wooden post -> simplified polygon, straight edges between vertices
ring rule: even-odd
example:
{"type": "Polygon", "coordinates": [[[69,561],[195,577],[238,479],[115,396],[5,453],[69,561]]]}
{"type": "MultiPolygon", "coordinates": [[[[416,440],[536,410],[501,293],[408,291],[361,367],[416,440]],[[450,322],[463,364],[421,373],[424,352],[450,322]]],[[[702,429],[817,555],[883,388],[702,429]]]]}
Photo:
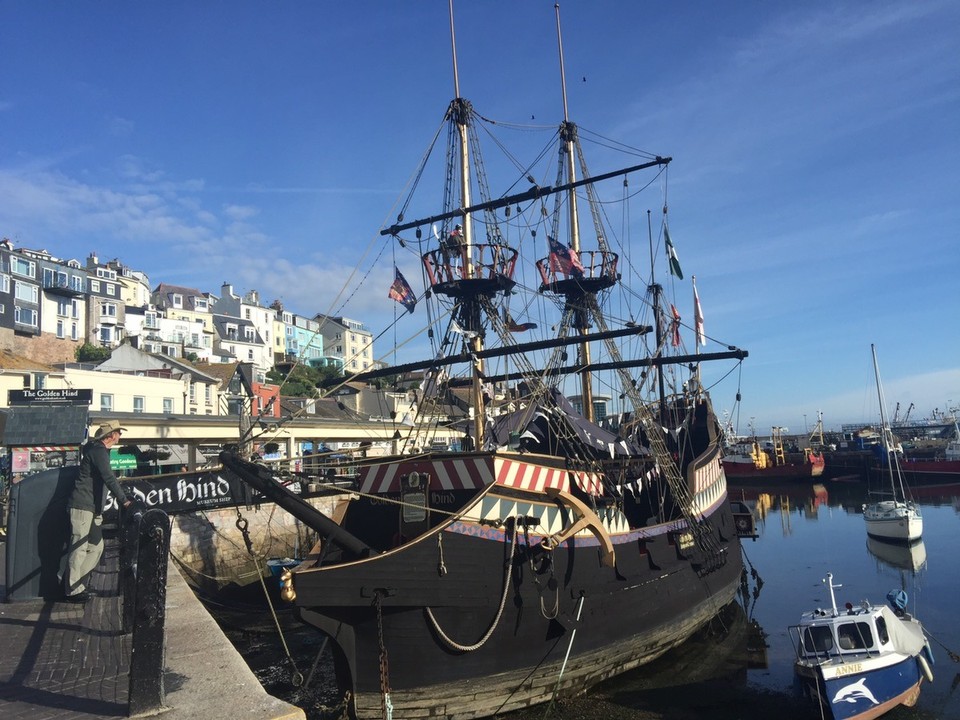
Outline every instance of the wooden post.
{"type": "Polygon", "coordinates": [[[129,686],[129,717],[155,713],[163,707],[164,693],[163,673],[164,669],[164,634],[166,581],[170,534],[168,515],[157,508],[144,512],[140,522],[136,574],[136,599],[132,640],[129,686]]]}

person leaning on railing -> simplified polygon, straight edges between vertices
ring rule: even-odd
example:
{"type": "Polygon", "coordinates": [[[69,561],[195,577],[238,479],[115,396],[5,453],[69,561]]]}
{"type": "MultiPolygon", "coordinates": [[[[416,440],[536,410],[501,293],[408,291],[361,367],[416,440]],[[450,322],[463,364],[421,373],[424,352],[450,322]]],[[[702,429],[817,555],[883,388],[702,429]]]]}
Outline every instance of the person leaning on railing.
{"type": "Polygon", "coordinates": [[[116,421],[109,421],[100,425],[91,440],[82,447],[79,473],[67,505],[70,519],[71,535],[66,567],[63,576],[64,595],[67,602],[85,603],[89,596],[84,583],[87,577],[97,565],[103,552],[103,540],[101,532],[105,485],[124,507],[129,507],[133,500],[124,492],[110,466],[110,448],[117,443],[124,428],[116,421]]]}

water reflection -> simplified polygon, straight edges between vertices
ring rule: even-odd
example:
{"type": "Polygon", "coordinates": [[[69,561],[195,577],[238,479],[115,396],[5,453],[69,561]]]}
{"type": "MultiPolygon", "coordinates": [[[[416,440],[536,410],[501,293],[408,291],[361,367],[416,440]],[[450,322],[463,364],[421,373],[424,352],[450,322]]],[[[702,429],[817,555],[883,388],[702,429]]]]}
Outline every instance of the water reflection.
{"type": "Polygon", "coordinates": [[[887,542],[868,535],[866,544],[869,552],[879,561],[893,568],[917,572],[921,570],[926,566],[927,556],[926,547],[922,538],[910,544],[887,542]]]}

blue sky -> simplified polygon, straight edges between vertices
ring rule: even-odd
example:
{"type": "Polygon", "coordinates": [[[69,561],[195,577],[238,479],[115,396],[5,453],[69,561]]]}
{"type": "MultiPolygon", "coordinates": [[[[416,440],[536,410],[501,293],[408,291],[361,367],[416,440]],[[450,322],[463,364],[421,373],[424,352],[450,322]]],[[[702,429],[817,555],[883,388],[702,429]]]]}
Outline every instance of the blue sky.
{"type": "MultiPolygon", "coordinates": [[[[869,343],[877,344],[888,403],[915,404],[914,418],[960,403],[960,210],[960,5],[954,2],[652,3],[567,0],[561,7],[571,117],[583,128],[674,159],[670,169],[670,227],[687,279],[671,286],[682,313],[691,317],[689,275],[695,273],[709,337],[750,350],[742,371],[713,388],[717,411],[735,411],[741,433],[752,419],[761,433],[774,424],[802,432],[822,409],[826,426],[873,421],[877,410],[869,343]],[[732,405],[738,382],[743,403],[732,405]]],[[[217,292],[224,280],[307,315],[338,308],[337,292],[366,248],[377,257],[380,228],[395,218],[396,204],[453,95],[446,2],[99,2],[43,3],[7,0],[0,5],[0,235],[65,258],[115,257],[161,281],[217,292]]],[[[461,93],[487,118],[555,126],[561,118],[553,2],[460,2],[456,10],[461,93]]],[[[376,327],[395,311],[384,295],[393,269],[386,255],[371,270],[371,290],[358,293],[347,313],[376,327]]]]}

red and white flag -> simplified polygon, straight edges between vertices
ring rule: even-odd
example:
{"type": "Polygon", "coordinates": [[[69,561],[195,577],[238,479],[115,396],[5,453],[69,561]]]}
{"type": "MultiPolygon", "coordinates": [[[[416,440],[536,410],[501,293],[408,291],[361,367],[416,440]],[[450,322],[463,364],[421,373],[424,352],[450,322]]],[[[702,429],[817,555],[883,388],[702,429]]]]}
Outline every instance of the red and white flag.
{"type": "Polygon", "coordinates": [[[671,303],[672,319],[671,323],[672,345],[674,347],[679,347],[681,343],[680,326],[681,317],[675,306],[671,303]]]}

